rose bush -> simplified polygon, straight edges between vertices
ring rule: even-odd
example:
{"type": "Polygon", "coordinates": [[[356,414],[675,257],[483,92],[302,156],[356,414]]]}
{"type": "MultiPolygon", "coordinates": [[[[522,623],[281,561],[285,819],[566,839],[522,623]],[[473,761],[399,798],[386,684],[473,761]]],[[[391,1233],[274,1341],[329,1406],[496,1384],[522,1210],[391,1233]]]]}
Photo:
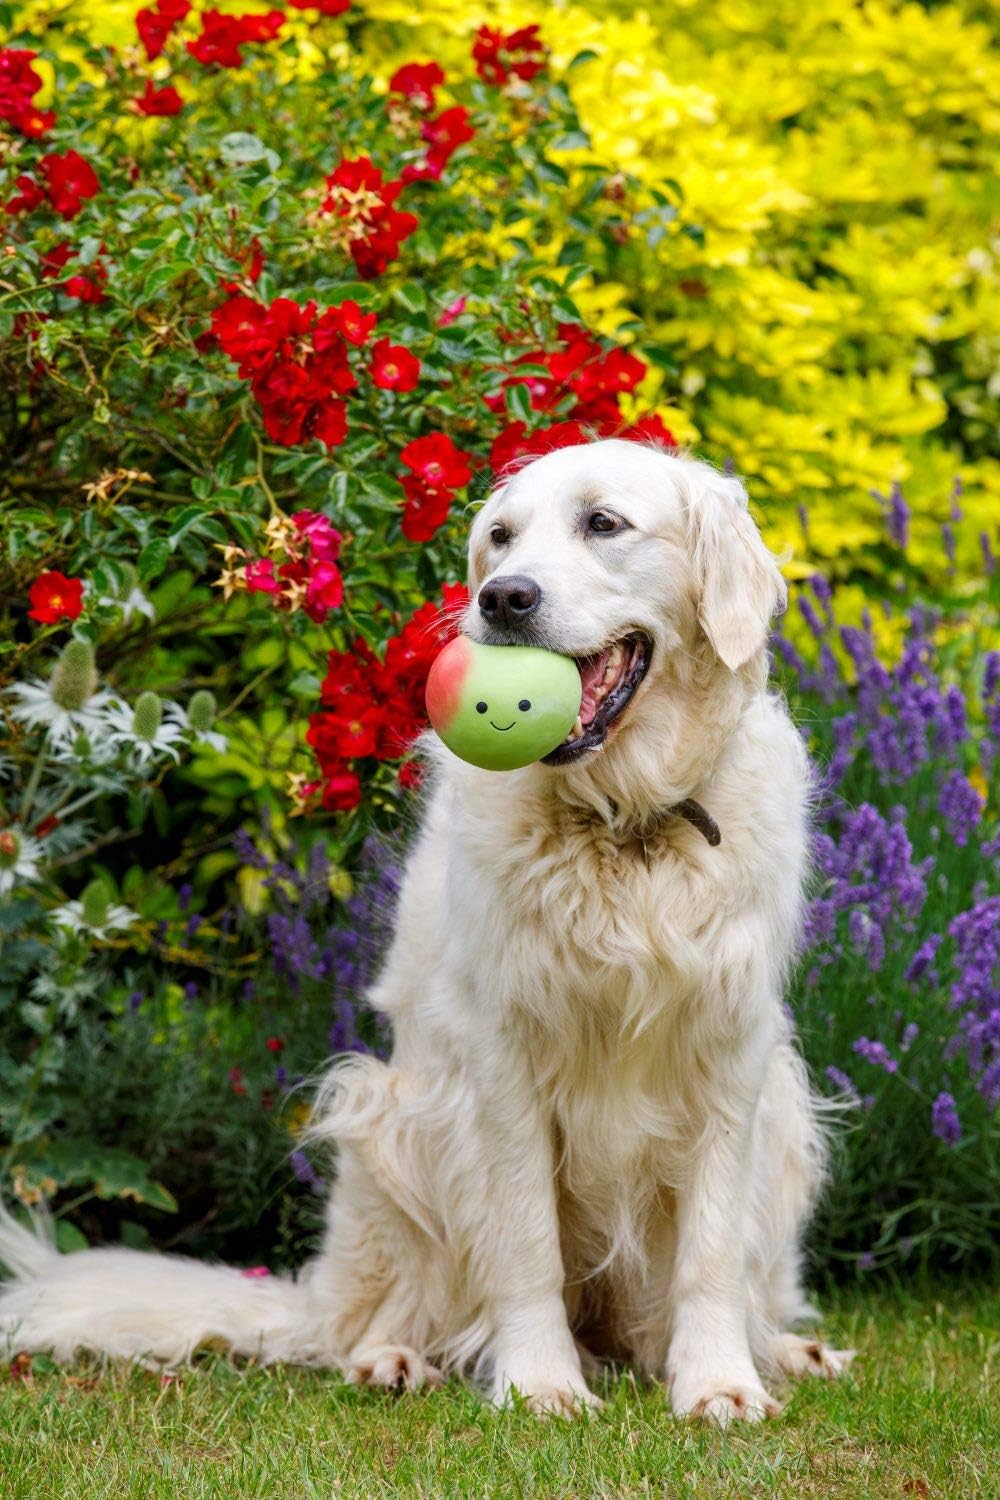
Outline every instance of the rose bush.
{"type": "MultiPolygon", "coordinates": [[[[654,43],[662,15],[600,20],[585,6],[494,15],[341,0],[278,7],[110,4],[0,7],[0,165],[3,556],[0,560],[0,1149],[8,1183],[25,1202],[52,1196],[90,1233],[167,1236],[229,1253],[300,1254],[325,1169],[296,1146],[305,1080],[331,1048],[384,1046],[383,1028],[359,1000],[388,925],[398,851],[418,812],[419,765],[411,758],[428,666],[462,604],[462,546],[469,513],[504,464],[599,434],[687,442],[749,471],[769,541],[792,546],[789,575],[810,581],[775,648],[826,779],[808,951],[793,997],[816,1080],[854,1119],[817,1243],[823,1256],[878,1263],[904,1253],[984,1257],[995,1243],[996,1193],[969,1202],[996,1161],[996,959],[987,872],[995,863],[996,670],[984,663],[996,601],[988,502],[998,485],[979,425],[994,398],[960,337],[993,265],[969,258],[986,213],[972,191],[980,152],[922,87],[898,128],[871,139],[870,110],[908,82],[927,52],[924,12],[833,11],[814,24],[806,68],[793,66],[804,18],[735,12],[724,22],[677,13],[671,39],[681,82],[624,63],[636,42],[654,43]],[[944,271],[913,255],[906,292],[870,278],[876,247],[898,256],[972,193],[944,271]],[[858,150],[869,175],[822,191],[808,154],[858,150]],[[888,189],[893,166],[911,148],[923,166],[909,198],[888,189]],[[666,102],[678,135],[660,138],[666,102]]],[[[958,90],[979,128],[993,75],[987,63],[958,90]]],[[[976,27],[949,13],[948,43],[962,56],[976,27]]]]}

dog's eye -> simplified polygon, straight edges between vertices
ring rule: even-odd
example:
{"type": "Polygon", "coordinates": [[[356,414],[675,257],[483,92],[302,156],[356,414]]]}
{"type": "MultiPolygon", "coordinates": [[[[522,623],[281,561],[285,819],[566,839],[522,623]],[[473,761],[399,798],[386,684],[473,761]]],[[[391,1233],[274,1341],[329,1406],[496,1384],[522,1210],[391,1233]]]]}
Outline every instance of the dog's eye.
{"type": "Polygon", "coordinates": [[[490,533],[491,540],[495,546],[505,545],[510,540],[510,534],[506,527],[500,524],[493,526],[490,533]]]}
{"type": "Polygon", "coordinates": [[[519,710],[522,712],[527,712],[531,709],[531,704],[529,700],[521,700],[518,705],[519,710]]]}
{"type": "Polygon", "coordinates": [[[602,511],[595,511],[587,518],[587,529],[591,532],[602,534],[607,534],[622,529],[622,523],[611,515],[602,511]]]}
{"type": "Polygon", "coordinates": [[[476,711],[481,714],[485,714],[488,709],[487,703],[481,701],[476,704],[476,711]]]}

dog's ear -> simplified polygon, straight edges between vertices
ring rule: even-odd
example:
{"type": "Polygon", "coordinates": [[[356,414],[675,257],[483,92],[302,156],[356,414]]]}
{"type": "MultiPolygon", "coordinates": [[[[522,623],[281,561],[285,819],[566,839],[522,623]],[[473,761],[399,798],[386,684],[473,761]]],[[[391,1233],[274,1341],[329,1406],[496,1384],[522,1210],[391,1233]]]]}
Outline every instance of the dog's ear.
{"type": "Polygon", "coordinates": [[[729,669],[737,671],[765,645],[771,618],[786,607],[787,590],[775,559],[767,549],[748,510],[746,492],[738,479],[723,475],[701,463],[690,477],[688,496],[689,535],[699,595],[698,620],[716,654],[729,669]]]}

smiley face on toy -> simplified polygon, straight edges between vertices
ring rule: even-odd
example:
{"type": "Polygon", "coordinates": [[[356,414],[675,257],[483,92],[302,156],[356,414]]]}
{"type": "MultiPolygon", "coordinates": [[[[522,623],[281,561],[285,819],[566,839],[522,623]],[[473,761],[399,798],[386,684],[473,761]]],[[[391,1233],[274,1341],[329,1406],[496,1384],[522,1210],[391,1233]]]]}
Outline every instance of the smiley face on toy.
{"type": "Polygon", "coordinates": [[[564,741],[580,710],[582,691],[580,672],[572,659],[536,648],[484,646],[461,635],[447,645],[433,663],[427,680],[426,701],[430,721],[444,743],[459,757],[486,770],[513,770],[536,762],[564,741]]]}

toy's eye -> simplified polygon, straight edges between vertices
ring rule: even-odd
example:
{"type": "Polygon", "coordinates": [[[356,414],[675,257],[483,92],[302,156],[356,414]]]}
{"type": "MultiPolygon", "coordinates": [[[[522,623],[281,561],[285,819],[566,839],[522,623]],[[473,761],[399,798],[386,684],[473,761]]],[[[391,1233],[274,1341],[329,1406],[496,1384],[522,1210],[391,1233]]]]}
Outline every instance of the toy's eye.
{"type": "Polygon", "coordinates": [[[481,701],[476,704],[476,711],[481,714],[485,714],[488,709],[487,703],[481,701]]]}
{"type": "Polygon", "coordinates": [[[587,529],[592,532],[606,534],[622,529],[623,523],[607,513],[600,511],[594,511],[587,519],[587,529]]]}
{"type": "Polygon", "coordinates": [[[492,543],[498,546],[505,545],[510,539],[510,534],[506,527],[500,524],[492,526],[490,534],[492,543]]]}
{"type": "Polygon", "coordinates": [[[530,701],[525,699],[519,702],[518,707],[521,712],[528,712],[531,707],[530,701]]]}

